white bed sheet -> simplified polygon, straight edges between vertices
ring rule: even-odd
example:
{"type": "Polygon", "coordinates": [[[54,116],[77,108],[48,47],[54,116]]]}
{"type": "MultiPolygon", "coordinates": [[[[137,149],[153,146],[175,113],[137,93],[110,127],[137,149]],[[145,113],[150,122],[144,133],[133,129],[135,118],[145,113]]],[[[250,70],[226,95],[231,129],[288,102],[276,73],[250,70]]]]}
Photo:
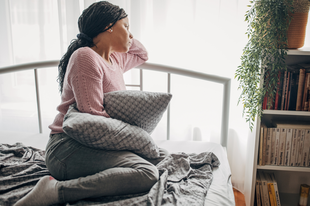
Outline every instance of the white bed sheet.
{"type": "Polygon", "coordinates": [[[165,149],[172,153],[173,152],[198,153],[209,151],[207,152],[213,152],[217,156],[220,161],[220,167],[214,168],[213,173],[214,177],[206,198],[205,202],[205,206],[234,206],[235,204],[233,189],[231,182],[231,172],[227,156],[226,148],[225,150],[220,144],[210,142],[192,141],[181,141],[159,140],[155,140],[156,144],[160,147],[165,149]]]}

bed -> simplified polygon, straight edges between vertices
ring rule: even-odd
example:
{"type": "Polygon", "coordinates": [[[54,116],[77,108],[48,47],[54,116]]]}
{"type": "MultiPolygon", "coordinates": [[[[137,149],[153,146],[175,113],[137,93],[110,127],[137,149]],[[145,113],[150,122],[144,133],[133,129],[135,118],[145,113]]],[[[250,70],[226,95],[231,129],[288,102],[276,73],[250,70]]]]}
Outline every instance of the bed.
{"type": "MultiPolygon", "coordinates": [[[[143,69],[148,69],[162,72],[171,73],[222,83],[224,85],[223,98],[223,105],[221,133],[221,144],[204,141],[181,141],[169,140],[169,134],[167,134],[167,140],[154,140],[156,145],[169,151],[171,155],[157,166],[160,172],[160,179],[148,193],[116,197],[111,197],[83,200],[72,203],[67,203],[64,205],[177,205],[235,205],[233,189],[231,182],[231,172],[226,152],[227,142],[228,117],[230,80],[225,78],[165,66],[150,64],[145,64],[139,67],[143,69]]],[[[45,175],[49,174],[44,162],[44,149],[49,137],[49,134],[43,134],[40,127],[40,132],[35,134],[31,133],[22,133],[11,131],[0,131],[0,205],[11,205],[24,195],[28,193],[40,178],[45,175]]],[[[49,62],[44,62],[0,68],[0,74],[3,73],[29,69],[56,66],[58,61],[51,61],[49,62]]],[[[40,114],[38,117],[40,123],[40,114]]]]}

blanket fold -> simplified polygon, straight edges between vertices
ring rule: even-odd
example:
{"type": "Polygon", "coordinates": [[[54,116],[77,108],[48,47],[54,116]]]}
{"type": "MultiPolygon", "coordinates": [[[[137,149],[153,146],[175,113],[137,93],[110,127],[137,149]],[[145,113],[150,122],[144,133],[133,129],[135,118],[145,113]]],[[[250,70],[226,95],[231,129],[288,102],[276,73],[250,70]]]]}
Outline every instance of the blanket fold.
{"type": "MultiPolygon", "coordinates": [[[[204,202],[213,179],[212,171],[214,167],[218,167],[220,163],[217,157],[211,151],[198,154],[175,153],[170,155],[157,165],[159,171],[160,177],[159,181],[146,193],[131,195],[104,197],[92,199],[86,199],[75,202],[64,204],[68,206],[76,206],[85,205],[90,206],[101,205],[105,206],[120,205],[129,205],[165,206],[180,205],[203,206],[204,202]]],[[[41,177],[50,174],[45,165],[45,151],[31,147],[27,147],[20,143],[11,145],[5,144],[0,144],[0,205],[7,206],[12,205],[18,200],[27,194],[34,186],[41,177]]]]}

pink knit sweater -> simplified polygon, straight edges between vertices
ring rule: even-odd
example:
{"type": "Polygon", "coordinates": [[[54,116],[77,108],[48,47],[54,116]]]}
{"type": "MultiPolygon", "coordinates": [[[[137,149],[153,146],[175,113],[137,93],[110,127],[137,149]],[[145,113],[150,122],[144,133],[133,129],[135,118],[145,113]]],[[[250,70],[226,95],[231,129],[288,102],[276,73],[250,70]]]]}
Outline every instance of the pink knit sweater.
{"type": "Polygon", "coordinates": [[[84,47],[80,48],[73,53],[69,61],[63,84],[63,91],[61,97],[61,102],[57,109],[59,112],[56,116],[54,122],[49,127],[51,130],[51,134],[62,133],[63,131],[62,127],[64,115],[65,115],[70,105],[76,102],[79,111],[87,113],[109,117],[105,111],[103,105],[104,93],[121,90],[126,90],[126,89],[123,77],[123,73],[147,61],[148,57],[147,51],[141,43],[137,40],[133,39],[131,47],[127,53],[112,53],[110,57],[112,65],[108,64],[103,58],[89,47],[84,47]]]}

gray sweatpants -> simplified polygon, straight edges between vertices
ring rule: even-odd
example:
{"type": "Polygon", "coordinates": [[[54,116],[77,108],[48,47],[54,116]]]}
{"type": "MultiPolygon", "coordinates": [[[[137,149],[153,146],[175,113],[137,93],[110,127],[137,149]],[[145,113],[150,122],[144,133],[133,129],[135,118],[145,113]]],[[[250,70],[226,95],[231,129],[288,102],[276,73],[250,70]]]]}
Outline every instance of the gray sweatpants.
{"type": "Polygon", "coordinates": [[[52,176],[59,181],[57,185],[59,193],[59,202],[62,203],[75,201],[86,198],[106,196],[132,194],[146,192],[155,184],[159,177],[159,173],[155,165],[165,158],[169,153],[165,150],[160,148],[160,158],[157,159],[147,160],[129,151],[110,151],[90,148],[83,145],[68,136],[64,133],[51,135],[46,148],[46,165],[52,176]]]}

